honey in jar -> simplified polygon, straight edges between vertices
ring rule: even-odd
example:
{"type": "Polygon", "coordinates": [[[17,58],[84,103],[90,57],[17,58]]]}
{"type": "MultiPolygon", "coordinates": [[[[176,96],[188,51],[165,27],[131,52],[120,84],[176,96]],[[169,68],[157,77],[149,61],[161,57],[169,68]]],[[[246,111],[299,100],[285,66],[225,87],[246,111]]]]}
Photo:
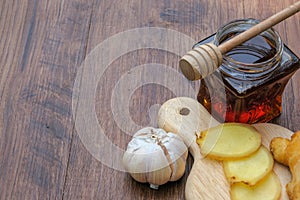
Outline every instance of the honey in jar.
{"type": "MultiPolygon", "coordinates": [[[[280,115],[282,108],[282,94],[287,83],[300,65],[299,59],[287,46],[283,44],[279,35],[273,28],[268,30],[240,45],[223,55],[223,63],[214,73],[201,80],[201,84],[197,98],[200,103],[217,119],[222,122],[237,122],[246,123],[267,122],[280,115]]],[[[217,33],[196,44],[195,46],[207,43],[212,42],[217,46],[260,22],[253,19],[241,19],[229,23],[219,29],[217,33]]]]}

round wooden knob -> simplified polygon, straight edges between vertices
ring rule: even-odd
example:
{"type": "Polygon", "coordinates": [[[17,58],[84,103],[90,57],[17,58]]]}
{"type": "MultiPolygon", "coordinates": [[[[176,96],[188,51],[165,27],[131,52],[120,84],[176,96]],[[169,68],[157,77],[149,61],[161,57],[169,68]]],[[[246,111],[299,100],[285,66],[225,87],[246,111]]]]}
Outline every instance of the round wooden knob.
{"type": "Polygon", "coordinates": [[[182,73],[190,80],[197,80],[203,78],[212,73],[221,65],[222,61],[222,54],[218,47],[211,43],[206,43],[208,44],[201,45],[193,49],[186,54],[181,58],[179,63],[182,73]]]}

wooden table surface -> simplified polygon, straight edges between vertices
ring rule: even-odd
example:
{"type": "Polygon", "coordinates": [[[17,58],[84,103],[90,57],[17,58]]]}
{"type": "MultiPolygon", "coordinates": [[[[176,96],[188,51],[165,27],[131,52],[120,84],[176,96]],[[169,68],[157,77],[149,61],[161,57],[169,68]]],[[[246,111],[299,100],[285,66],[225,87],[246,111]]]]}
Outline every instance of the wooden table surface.
{"type": "MultiPolygon", "coordinates": [[[[263,19],[297,1],[293,0],[224,0],[151,0],[147,1],[131,0],[64,0],[1,0],[0,5],[0,113],[0,199],[180,199],[184,199],[184,186],[193,161],[189,155],[185,175],[178,181],[161,186],[158,191],[149,189],[148,185],[134,182],[129,175],[121,170],[119,153],[123,151],[137,128],[150,125],[155,126],[156,113],[159,105],[168,99],[178,96],[186,96],[195,97],[200,84],[186,80],[180,72],[178,62],[180,56],[196,42],[214,33],[221,25],[235,19],[250,18],[263,19]]],[[[300,71],[298,71],[288,83],[283,96],[283,108],[281,116],[272,121],[293,131],[300,130],[300,71]]],[[[275,27],[284,42],[300,57],[300,13],[275,27]]]]}

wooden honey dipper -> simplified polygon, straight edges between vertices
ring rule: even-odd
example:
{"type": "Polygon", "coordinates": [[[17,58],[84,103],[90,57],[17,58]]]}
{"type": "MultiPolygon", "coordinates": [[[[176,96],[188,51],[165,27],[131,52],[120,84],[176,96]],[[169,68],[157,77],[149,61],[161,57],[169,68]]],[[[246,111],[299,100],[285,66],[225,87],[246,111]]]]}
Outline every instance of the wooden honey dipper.
{"type": "Polygon", "coordinates": [[[222,64],[222,55],[231,50],[235,47],[258,35],[264,31],[268,29],[289,17],[295,14],[300,11],[300,0],[294,4],[286,8],[254,26],[238,35],[227,41],[217,46],[211,43],[204,44],[194,48],[182,57],[179,62],[182,73],[190,80],[197,80],[203,78],[212,73],[222,64]]]}

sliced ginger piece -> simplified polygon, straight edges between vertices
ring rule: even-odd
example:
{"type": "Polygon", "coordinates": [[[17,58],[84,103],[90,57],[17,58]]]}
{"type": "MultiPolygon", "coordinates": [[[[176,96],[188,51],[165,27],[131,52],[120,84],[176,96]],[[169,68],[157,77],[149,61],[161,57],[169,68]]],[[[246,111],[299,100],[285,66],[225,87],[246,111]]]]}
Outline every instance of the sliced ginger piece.
{"type": "Polygon", "coordinates": [[[254,185],[272,171],[274,163],[274,161],[271,153],[266,147],[262,146],[257,150],[257,151],[250,155],[250,156],[239,159],[233,160],[223,161],[223,164],[225,175],[230,184],[232,184],[238,182],[242,182],[248,185],[254,185]]]}
{"type": "Polygon", "coordinates": [[[201,135],[197,138],[197,142],[200,147],[202,156],[207,156],[213,159],[222,160],[236,159],[248,156],[256,151],[261,145],[261,136],[255,128],[250,125],[246,124],[236,123],[224,123],[201,132],[201,135]]]}
{"type": "Polygon", "coordinates": [[[254,186],[250,186],[240,182],[241,183],[234,183],[231,187],[230,196],[231,194],[231,200],[277,200],[280,198],[281,192],[281,184],[279,179],[277,175],[272,171],[267,175],[267,176],[255,185],[254,186]]]}

